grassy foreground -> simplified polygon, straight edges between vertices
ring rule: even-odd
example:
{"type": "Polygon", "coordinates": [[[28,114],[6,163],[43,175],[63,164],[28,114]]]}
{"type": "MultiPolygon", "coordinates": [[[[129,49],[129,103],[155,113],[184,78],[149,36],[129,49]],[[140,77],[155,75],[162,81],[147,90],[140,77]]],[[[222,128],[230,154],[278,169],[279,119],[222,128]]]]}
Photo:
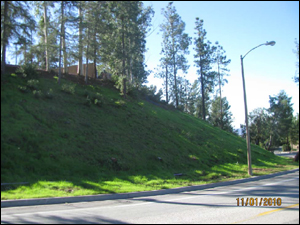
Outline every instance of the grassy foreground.
{"type": "MultiPolygon", "coordinates": [[[[39,83],[30,82],[22,77],[7,75],[1,81],[1,183],[7,183],[28,182],[22,185],[14,184],[1,186],[1,200],[67,196],[73,196],[112,193],[121,193],[163,189],[209,183],[248,177],[247,172],[247,163],[246,144],[244,140],[234,135],[213,127],[199,119],[175,110],[157,106],[139,98],[128,97],[125,101],[115,89],[100,85],[83,85],[72,83],[64,78],[59,86],[54,78],[39,78],[39,83]],[[177,177],[173,174],[183,174],[177,177]]],[[[279,157],[257,146],[252,145],[253,175],[262,175],[296,168],[300,165],[290,159],[279,157]]]]}

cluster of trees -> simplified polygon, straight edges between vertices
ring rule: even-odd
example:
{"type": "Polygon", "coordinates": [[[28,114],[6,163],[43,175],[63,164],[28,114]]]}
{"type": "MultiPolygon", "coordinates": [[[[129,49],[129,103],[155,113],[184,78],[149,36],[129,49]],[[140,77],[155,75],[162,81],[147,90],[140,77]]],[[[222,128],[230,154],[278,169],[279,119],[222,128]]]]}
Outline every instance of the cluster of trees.
{"type": "MultiPolygon", "coordinates": [[[[267,109],[263,108],[258,108],[249,113],[249,119],[250,137],[252,143],[260,146],[270,150],[272,147],[277,146],[286,145],[289,149],[291,144],[299,144],[299,114],[293,117],[293,110],[291,100],[292,98],[287,96],[285,92],[281,91],[278,95],[273,97],[269,95],[270,108],[267,109]]],[[[245,130],[244,133],[245,136],[245,130]]]]}
{"type": "MultiPolygon", "coordinates": [[[[113,75],[117,85],[125,96],[129,86],[140,88],[146,81],[149,73],[146,69],[144,54],[146,50],[146,36],[149,32],[154,11],[151,7],[144,7],[142,2],[133,1],[11,1],[1,1],[1,74],[5,73],[6,53],[7,46],[12,43],[19,47],[15,54],[23,56],[19,64],[31,63],[47,71],[53,68],[59,68],[59,83],[62,73],[66,73],[69,65],[78,64],[78,74],[82,76],[84,59],[86,64],[93,61],[95,73],[99,70],[105,70],[113,75]]],[[[231,60],[227,59],[224,48],[216,41],[214,45],[207,39],[203,20],[196,18],[195,23],[195,36],[193,40],[185,31],[185,25],[171,1],[162,11],[165,21],[159,26],[163,37],[160,63],[157,68],[156,76],[163,79],[163,91],[167,104],[171,104],[185,112],[205,120],[222,129],[233,132],[232,124],[232,114],[226,97],[222,97],[222,87],[227,82],[226,77],[229,71],[227,67],[231,60]],[[197,69],[198,79],[192,84],[184,77],[189,67],[186,56],[192,43],[194,47],[194,62],[197,69]]],[[[250,114],[251,124],[252,141],[258,144],[267,142],[269,147],[285,137],[285,142],[292,140],[291,131],[292,121],[298,121],[291,116],[292,111],[289,98],[282,93],[276,98],[270,98],[270,109],[257,109],[250,114]],[[280,112],[284,108],[290,111],[280,112]]],[[[299,45],[296,40],[296,53],[299,60],[299,45]]],[[[299,72],[294,78],[295,82],[299,82],[299,72]]],[[[158,95],[163,95],[161,90],[158,95]]]]}
{"type": "Polygon", "coordinates": [[[2,55],[1,59],[2,63],[1,71],[5,74],[6,50],[10,42],[20,46],[19,50],[15,53],[23,56],[21,63],[30,63],[48,71],[52,68],[59,68],[59,82],[62,72],[67,73],[67,67],[72,64],[78,63],[78,74],[83,75],[83,61],[85,57],[86,63],[93,61],[95,66],[94,69],[96,75],[96,65],[115,75],[117,83],[123,85],[125,80],[126,84],[139,86],[147,79],[148,73],[145,69],[144,60],[144,54],[146,50],[146,40],[145,39],[150,27],[151,19],[154,14],[153,8],[149,7],[145,8],[142,2],[134,1],[39,1],[32,2],[28,1],[1,1],[1,47],[2,55]],[[35,9],[34,13],[30,8],[35,9]]]}
{"type": "MultiPolygon", "coordinates": [[[[291,148],[290,144],[299,144],[299,113],[295,116],[293,116],[293,110],[291,101],[292,97],[288,97],[285,91],[281,91],[278,95],[273,97],[269,96],[269,100],[270,106],[268,109],[263,108],[259,108],[255,109],[251,112],[249,116],[250,128],[250,138],[252,143],[264,147],[269,150],[273,147],[282,145],[286,146],[286,150],[291,148]]],[[[299,44],[297,40],[295,40],[296,49],[294,51],[298,60],[296,64],[296,68],[297,68],[295,76],[293,78],[294,82],[299,84],[299,44]]],[[[245,137],[246,133],[245,130],[245,126],[242,126],[243,130],[243,136],[245,137]]]]}
{"type": "Polygon", "coordinates": [[[182,109],[185,112],[208,121],[214,125],[229,131],[233,131],[231,124],[232,122],[232,115],[229,110],[230,106],[226,98],[222,98],[222,87],[227,81],[224,77],[228,75],[226,67],[231,60],[226,59],[225,50],[216,42],[214,46],[210,41],[206,40],[206,32],[203,26],[203,20],[196,18],[195,25],[195,29],[194,48],[195,52],[194,57],[194,62],[197,69],[198,79],[192,84],[184,77],[179,75],[180,70],[184,75],[189,67],[187,60],[185,55],[189,54],[188,48],[192,43],[192,38],[186,33],[184,33],[185,28],[185,24],[177,12],[171,1],[165,9],[161,9],[165,20],[160,26],[160,30],[163,38],[160,63],[158,66],[156,76],[164,80],[164,91],[166,99],[166,103],[174,104],[176,108],[182,109]],[[212,99],[212,95],[215,87],[220,87],[217,91],[220,95],[212,99]],[[214,65],[217,69],[217,71],[211,69],[214,65]]]}
{"type": "MultiPolygon", "coordinates": [[[[12,43],[19,47],[15,54],[22,57],[18,64],[30,63],[47,71],[59,67],[59,84],[62,73],[67,73],[68,66],[78,63],[78,74],[83,75],[83,63],[93,62],[95,73],[99,70],[105,70],[113,75],[117,85],[125,95],[129,87],[141,87],[146,80],[149,73],[144,62],[144,54],[146,50],[146,35],[150,31],[151,21],[155,11],[150,7],[145,8],[142,2],[134,1],[37,1],[33,2],[27,1],[1,1],[1,29],[2,73],[5,73],[6,51],[8,45],[12,43]]],[[[192,38],[184,32],[185,24],[177,13],[171,1],[162,12],[166,21],[160,25],[163,38],[160,64],[157,75],[164,79],[164,87],[167,104],[173,104],[177,108],[198,117],[209,121],[213,124],[227,130],[231,131],[232,114],[228,111],[230,107],[226,99],[222,97],[221,87],[227,81],[224,77],[227,71],[226,67],[231,61],[226,59],[225,52],[218,42],[213,46],[206,38],[206,32],[203,26],[203,20],[196,18],[194,45],[195,55],[195,63],[198,69],[199,78],[192,84],[186,79],[180,75],[179,71],[186,73],[189,67],[188,63],[185,57],[192,42],[192,38]],[[217,85],[219,87],[219,95],[212,99],[211,95],[217,85]],[[218,71],[211,70],[213,65],[217,67],[218,71]]]]}

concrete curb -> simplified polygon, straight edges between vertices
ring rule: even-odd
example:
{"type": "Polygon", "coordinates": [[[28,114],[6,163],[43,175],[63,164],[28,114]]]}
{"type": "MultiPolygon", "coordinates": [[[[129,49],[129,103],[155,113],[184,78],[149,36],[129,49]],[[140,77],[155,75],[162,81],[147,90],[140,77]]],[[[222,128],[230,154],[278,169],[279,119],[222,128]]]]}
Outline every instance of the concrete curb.
{"type": "Polygon", "coordinates": [[[151,191],[137,192],[130,193],[112,194],[107,194],[84,196],[66,197],[44,198],[32,199],[10,200],[5,200],[1,201],[1,208],[10,207],[28,206],[37,205],[55,204],[70,203],[82,202],[99,201],[107,200],[126,199],[131,198],[152,196],[178,193],[188,191],[195,191],[219,186],[223,186],[259,180],[273,177],[291,173],[299,171],[299,168],[293,170],[285,171],[267,175],[259,176],[255,176],[250,178],[246,178],[232,181],[221,182],[194,186],[182,187],[171,189],[167,189],[151,191]]]}

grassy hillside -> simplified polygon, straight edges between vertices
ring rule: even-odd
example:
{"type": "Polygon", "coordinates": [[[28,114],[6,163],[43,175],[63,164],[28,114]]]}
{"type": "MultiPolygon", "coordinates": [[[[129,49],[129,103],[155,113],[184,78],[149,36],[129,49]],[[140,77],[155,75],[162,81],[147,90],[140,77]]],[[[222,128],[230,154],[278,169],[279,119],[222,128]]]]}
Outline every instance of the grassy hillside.
{"type": "MultiPolygon", "coordinates": [[[[247,177],[247,157],[245,140],[216,128],[201,120],[178,111],[157,106],[147,101],[131,97],[124,100],[115,89],[99,84],[85,85],[77,84],[63,78],[60,86],[54,77],[38,78],[39,83],[30,82],[26,79],[19,76],[6,75],[1,81],[1,183],[29,182],[24,185],[12,185],[2,186],[1,199],[11,199],[85,195],[90,194],[113,193],[163,189],[247,177]],[[74,93],[62,92],[62,87],[69,91],[74,93]],[[94,104],[94,98],[98,99],[98,104],[94,104]],[[182,176],[173,176],[181,172],[182,176]]],[[[252,151],[253,175],[265,174],[290,169],[297,168],[298,164],[291,160],[276,156],[252,144],[252,151]]]]}

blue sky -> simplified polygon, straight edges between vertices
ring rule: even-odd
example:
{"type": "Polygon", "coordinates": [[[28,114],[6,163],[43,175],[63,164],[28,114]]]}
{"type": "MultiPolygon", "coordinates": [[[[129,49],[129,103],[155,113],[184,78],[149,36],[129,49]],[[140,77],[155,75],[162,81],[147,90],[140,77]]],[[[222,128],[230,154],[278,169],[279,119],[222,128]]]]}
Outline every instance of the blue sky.
{"type": "MultiPolygon", "coordinates": [[[[249,2],[223,1],[216,2],[196,1],[176,1],[172,4],[176,7],[177,12],[186,25],[186,32],[189,36],[194,37],[195,18],[198,17],[204,20],[204,28],[207,33],[206,38],[214,44],[217,40],[226,52],[227,57],[231,62],[228,67],[230,74],[228,78],[228,84],[225,84],[222,95],[226,97],[230,104],[234,119],[233,127],[238,128],[245,120],[240,55],[244,55],[251,49],[259,45],[268,41],[276,41],[275,46],[262,46],[254,50],[247,55],[244,60],[244,70],[246,86],[248,113],[259,107],[269,108],[269,95],[274,96],[283,90],[291,97],[295,114],[299,112],[299,86],[292,79],[296,72],[296,66],[297,58],[292,49],[296,49],[295,39],[299,40],[299,1],[253,1],[249,2]]],[[[155,30],[147,39],[147,45],[148,51],[145,58],[147,63],[148,69],[154,70],[159,63],[161,47],[161,33],[157,34],[159,31],[159,24],[163,23],[164,19],[161,13],[161,9],[167,7],[168,1],[149,1],[144,3],[145,6],[152,5],[155,12],[152,23],[155,30]]],[[[190,53],[187,57],[190,67],[188,73],[184,76],[192,82],[197,78],[196,70],[193,57],[195,53],[193,44],[190,48],[190,53]]],[[[150,83],[161,87],[163,81],[160,79],[154,79],[152,74],[148,79],[150,83]]]]}

